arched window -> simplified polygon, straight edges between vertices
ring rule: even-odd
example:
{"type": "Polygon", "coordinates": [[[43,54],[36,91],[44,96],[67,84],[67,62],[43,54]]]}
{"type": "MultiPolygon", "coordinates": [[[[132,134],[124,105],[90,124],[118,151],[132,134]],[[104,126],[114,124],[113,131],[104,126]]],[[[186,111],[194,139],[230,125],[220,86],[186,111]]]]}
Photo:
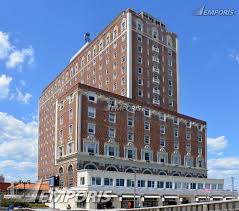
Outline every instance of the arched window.
{"type": "Polygon", "coordinates": [[[95,164],[91,163],[86,165],[85,165],[84,169],[92,169],[97,170],[97,168],[95,164]]]}
{"type": "Polygon", "coordinates": [[[173,176],[180,176],[180,174],[178,173],[174,173],[173,176]]]}
{"type": "Polygon", "coordinates": [[[181,157],[179,153],[178,152],[174,152],[172,156],[172,164],[177,165],[181,165],[181,157]]]}
{"type": "Polygon", "coordinates": [[[130,173],[135,173],[135,170],[131,168],[127,168],[125,172],[130,173]]]}
{"type": "Polygon", "coordinates": [[[186,174],[186,177],[191,177],[193,176],[189,173],[190,174],[186,174]]]}
{"type": "Polygon", "coordinates": [[[164,171],[160,171],[159,174],[160,175],[166,175],[168,174],[164,171]]]}
{"type": "Polygon", "coordinates": [[[205,167],[205,163],[203,158],[202,157],[198,157],[200,158],[197,158],[197,167],[200,168],[204,168],[205,167]]]}
{"type": "Polygon", "coordinates": [[[159,152],[158,153],[158,162],[161,163],[168,163],[168,153],[161,151],[159,152]]]}
{"type": "Polygon", "coordinates": [[[147,169],[143,171],[143,174],[152,174],[152,172],[148,169],[147,169]]]}
{"type": "Polygon", "coordinates": [[[64,184],[64,172],[62,167],[60,167],[59,172],[59,184],[60,188],[63,188],[64,184]]]}
{"type": "Polygon", "coordinates": [[[68,168],[67,177],[68,187],[73,187],[73,168],[71,164],[68,168]]]}
{"type": "Polygon", "coordinates": [[[185,160],[184,163],[185,161],[184,165],[188,167],[193,167],[193,158],[192,157],[187,155],[186,157],[185,155],[185,160]]]}
{"type": "Polygon", "coordinates": [[[110,166],[106,168],[106,171],[118,171],[118,169],[114,166],[110,166]]]}

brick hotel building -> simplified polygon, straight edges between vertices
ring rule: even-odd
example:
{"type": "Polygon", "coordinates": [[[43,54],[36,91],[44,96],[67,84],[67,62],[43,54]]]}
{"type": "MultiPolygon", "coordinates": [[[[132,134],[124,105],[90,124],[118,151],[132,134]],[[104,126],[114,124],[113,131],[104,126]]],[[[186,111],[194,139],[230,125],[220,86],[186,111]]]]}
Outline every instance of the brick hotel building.
{"type": "MultiPolygon", "coordinates": [[[[223,180],[207,179],[207,151],[206,144],[207,126],[205,121],[184,115],[179,113],[179,78],[177,37],[175,33],[169,32],[164,24],[145,12],[137,13],[128,9],[115,18],[93,41],[87,42],[71,59],[68,66],[45,88],[39,102],[38,178],[47,180],[50,176],[59,175],[60,179],[60,188],[74,190],[108,190],[114,188],[112,195],[111,202],[114,207],[127,207],[128,202],[133,203],[133,198],[137,197],[137,204],[144,206],[157,206],[163,204],[198,201],[207,199],[216,200],[231,197],[231,193],[223,190],[223,180]],[[132,195],[136,186],[136,195],[132,195]],[[206,195],[204,189],[208,190],[206,195]]],[[[83,202],[78,203],[74,199],[70,203],[72,208],[100,208],[103,204],[83,202]]],[[[59,208],[66,209],[67,204],[57,204],[59,208]]]]}

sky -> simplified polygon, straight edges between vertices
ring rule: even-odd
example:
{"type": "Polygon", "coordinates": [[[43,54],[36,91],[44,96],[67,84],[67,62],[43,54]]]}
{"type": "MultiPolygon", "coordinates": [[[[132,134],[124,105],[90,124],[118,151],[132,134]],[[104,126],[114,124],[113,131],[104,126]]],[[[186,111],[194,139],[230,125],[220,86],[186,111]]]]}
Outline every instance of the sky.
{"type": "Polygon", "coordinates": [[[38,100],[44,87],[69,63],[69,59],[75,54],[84,43],[84,32],[90,32],[92,39],[123,10],[130,8],[138,12],[146,11],[165,23],[169,31],[177,33],[179,40],[180,97],[180,113],[190,115],[208,121],[208,173],[210,178],[225,178],[225,189],[231,189],[230,176],[235,177],[236,186],[239,190],[239,130],[238,126],[239,112],[238,82],[239,74],[239,6],[237,1],[188,1],[134,0],[100,0],[89,1],[69,0],[34,1],[26,0],[1,0],[0,5],[0,121],[0,174],[4,174],[7,181],[17,181],[21,179],[27,179],[36,180],[37,138],[37,122],[38,100]],[[237,12],[232,16],[193,16],[194,12],[204,5],[209,9],[233,9],[237,12]]]}

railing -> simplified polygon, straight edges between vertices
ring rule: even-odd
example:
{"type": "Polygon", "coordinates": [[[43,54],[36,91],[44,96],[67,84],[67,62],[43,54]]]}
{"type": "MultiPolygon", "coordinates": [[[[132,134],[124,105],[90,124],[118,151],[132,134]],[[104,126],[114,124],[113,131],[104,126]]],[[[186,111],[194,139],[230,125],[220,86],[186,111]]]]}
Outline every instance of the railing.
{"type": "Polygon", "coordinates": [[[157,207],[142,208],[132,209],[119,209],[122,211],[165,211],[239,211],[239,200],[229,200],[227,201],[208,202],[200,203],[186,204],[169,206],[157,207]]]}

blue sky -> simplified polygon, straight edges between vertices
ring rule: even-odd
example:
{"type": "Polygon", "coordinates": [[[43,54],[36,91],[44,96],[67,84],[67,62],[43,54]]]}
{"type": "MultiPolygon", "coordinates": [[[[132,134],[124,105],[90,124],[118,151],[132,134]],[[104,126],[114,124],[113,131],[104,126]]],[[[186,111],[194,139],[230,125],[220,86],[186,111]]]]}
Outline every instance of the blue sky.
{"type": "Polygon", "coordinates": [[[209,152],[208,156],[210,170],[208,174],[212,177],[225,177],[228,185],[230,175],[234,175],[238,184],[239,178],[239,132],[238,127],[239,111],[238,85],[239,71],[239,30],[238,26],[239,18],[239,6],[237,1],[191,1],[186,3],[182,1],[144,1],[134,0],[128,1],[124,0],[118,1],[79,1],[73,0],[57,1],[3,0],[0,4],[1,9],[0,16],[0,173],[5,174],[8,180],[16,180],[29,177],[34,181],[36,172],[35,164],[36,160],[35,156],[37,135],[37,113],[38,99],[42,90],[68,63],[71,56],[82,46],[84,33],[90,31],[92,39],[116,16],[123,10],[130,8],[138,12],[144,10],[166,23],[168,29],[177,33],[179,38],[180,86],[180,112],[200,118],[208,122],[209,152]],[[228,8],[236,10],[236,15],[228,17],[211,17],[193,16],[192,12],[204,5],[210,9],[223,9],[228,8]]]}

